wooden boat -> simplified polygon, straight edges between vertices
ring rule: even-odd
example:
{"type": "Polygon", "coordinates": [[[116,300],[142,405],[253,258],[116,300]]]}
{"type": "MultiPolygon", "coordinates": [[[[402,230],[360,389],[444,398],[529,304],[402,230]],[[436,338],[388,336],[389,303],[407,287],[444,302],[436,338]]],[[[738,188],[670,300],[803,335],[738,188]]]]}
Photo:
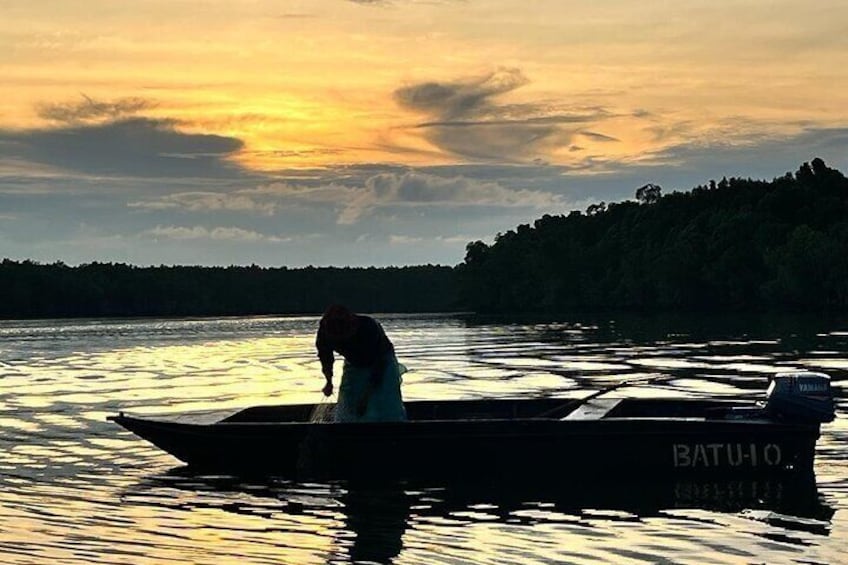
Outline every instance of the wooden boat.
{"type": "Polygon", "coordinates": [[[602,397],[610,388],[573,401],[554,398],[406,402],[408,422],[311,423],[314,404],[249,407],[207,425],[132,417],[123,413],[108,418],[193,467],[298,478],[416,478],[488,476],[507,477],[529,473],[537,477],[589,476],[594,477],[680,475],[735,476],[784,473],[812,473],[815,449],[821,423],[834,419],[834,405],[829,376],[820,373],[800,372],[776,375],[772,379],[764,401],[602,397]]]}

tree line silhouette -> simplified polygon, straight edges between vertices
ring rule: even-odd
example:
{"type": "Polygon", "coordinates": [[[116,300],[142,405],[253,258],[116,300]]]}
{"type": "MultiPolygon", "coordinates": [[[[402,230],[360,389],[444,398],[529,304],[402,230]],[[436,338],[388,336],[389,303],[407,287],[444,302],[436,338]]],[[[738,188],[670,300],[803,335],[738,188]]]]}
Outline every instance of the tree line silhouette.
{"type": "Polygon", "coordinates": [[[425,312],[469,310],[481,313],[557,313],[601,311],[663,311],[848,310],[848,179],[818,158],[773,181],[732,178],[665,195],[659,185],[648,184],[636,190],[635,201],[591,204],[586,211],[557,216],[548,215],[496,236],[494,243],[469,242],[463,262],[455,267],[432,265],[379,268],[289,268],[168,266],[148,267],[96,262],[75,267],[5,259],[0,264],[0,318],[115,316],[181,316],[317,313],[335,301],[364,312],[425,312]]]}
{"type": "Polygon", "coordinates": [[[637,189],[635,201],[592,204],[585,213],[576,211],[564,216],[546,216],[497,236],[492,246],[477,240],[467,245],[465,260],[457,269],[460,280],[462,303],[474,312],[654,311],[848,309],[848,179],[818,158],[771,182],[730,177],[688,191],[663,195],[660,186],[650,184],[637,189]]]}
{"type": "Polygon", "coordinates": [[[94,263],[73,267],[61,263],[41,264],[30,261],[17,262],[5,259],[0,264],[0,318],[62,317],[185,316],[320,313],[331,303],[341,302],[358,311],[371,312],[434,312],[456,310],[456,283],[454,268],[434,265],[384,268],[289,268],[172,266],[140,267],[117,263],[94,263]]]}

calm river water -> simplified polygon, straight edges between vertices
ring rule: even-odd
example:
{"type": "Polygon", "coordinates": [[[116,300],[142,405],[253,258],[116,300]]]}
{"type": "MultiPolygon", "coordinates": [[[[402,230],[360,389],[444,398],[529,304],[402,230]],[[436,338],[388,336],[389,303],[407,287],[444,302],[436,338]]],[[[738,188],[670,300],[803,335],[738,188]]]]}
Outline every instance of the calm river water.
{"type": "Polygon", "coordinates": [[[765,389],[767,374],[790,368],[822,369],[833,377],[841,415],[825,427],[817,447],[816,483],[807,489],[777,482],[679,483],[648,487],[631,483],[624,468],[616,484],[543,484],[506,487],[477,481],[473,488],[444,485],[397,485],[361,490],[345,484],[298,484],[272,479],[246,481],[230,477],[188,475],[175,460],[104,419],[121,409],[137,415],[232,410],[256,404],[320,402],[322,379],[313,349],[315,317],[164,320],[0,321],[0,564],[172,563],[213,564],[394,562],[400,564],[532,563],[848,563],[848,320],[760,319],[756,320],[650,319],[509,323],[450,316],[384,316],[379,316],[409,371],[402,386],[406,399],[439,399],[584,395],[586,390],[645,374],[660,373],[673,377],[668,384],[617,390],[614,394],[759,397],[765,389]]]}

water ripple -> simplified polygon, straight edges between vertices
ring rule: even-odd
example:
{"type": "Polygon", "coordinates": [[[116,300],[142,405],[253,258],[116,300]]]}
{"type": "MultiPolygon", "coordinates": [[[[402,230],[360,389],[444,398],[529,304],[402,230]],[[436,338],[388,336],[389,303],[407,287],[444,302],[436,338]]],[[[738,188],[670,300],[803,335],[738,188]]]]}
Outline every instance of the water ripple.
{"type": "Polygon", "coordinates": [[[666,382],[625,391],[633,395],[760,396],[768,374],[798,367],[831,373],[841,415],[826,427],[817,446],[816,483],[810,493],[798,493],[793,485],[767,483],[632,485],[500,485],[385,485],[371,489],[340,483],[302,485],[273,479],[253,484],[234,477],[194,476],[181,471],[172,458],[104,420],[120,408],[140,414],[198,412],[197,419],[255,404],[317,402],[322,381],[314,346],[315,317],[263,317],[192,320],[113,320],[0,322],[0,558],[5,563],[302,563],[395,562],[405,564],[507,563],[835,563],[848,561],[848,457],[844,448],[848,439],[848,328],[782,324],[711,328],[700,322],[653,326],[630,321],[591,323],[499,323],[447,316],[383,316],[382,320],[409,372],[404,377],[404,395],[410,399],[471,398],[513,396],[583,396],[587,390],[651,374],[667,375],[666,382]],[[775,327],[793,327],[791,335],[777,335],[775,327]]]}

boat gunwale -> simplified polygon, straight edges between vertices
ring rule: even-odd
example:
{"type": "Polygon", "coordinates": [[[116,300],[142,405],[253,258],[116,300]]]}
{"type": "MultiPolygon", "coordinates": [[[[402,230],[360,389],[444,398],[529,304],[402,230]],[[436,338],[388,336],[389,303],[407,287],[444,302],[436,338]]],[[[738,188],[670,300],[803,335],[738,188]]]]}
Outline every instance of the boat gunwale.
{"type": "MultiPolygon", "coordinates": [[[[449,424],[476,427],[485,424],[521,423],[526,424],[550,424],[546,428],[552,427],[557,429],[572,428],[578,430],[582,428],[608,427],[614,424],[637,423],[679,423],[690,429],[698,424],[706,424],[707,430],[682,430],[688,433],[715,433],[715,431],[727,431],[739,427],[750,429],[769,429],[775,431],[807,431],[819,433],[820,425],[816,423],[781,421],[762,418],[722,419],[667,417],[613,417],[588,420],[567,420],[556,418],[491,418],[412,420],[388,422],[337,422],[263,421],[222,421],[207,423],[184,422],[132,416],[123,414],[106,418],[129,430],[123,423],[137,422],[143,425],[174,430],[194,430],[206,432],[213,430],[232,430],[240,428],[253,429],[292,429],[308,427],[318,429],[345,431],[360,428],[376,428],[389,429],[416,428],[430,426],[442,427],[449,424]]],[[[671,435],[679,430],[654,430],[638,429],[619,433],[633,433],[659,435],[671,435]]]]}

